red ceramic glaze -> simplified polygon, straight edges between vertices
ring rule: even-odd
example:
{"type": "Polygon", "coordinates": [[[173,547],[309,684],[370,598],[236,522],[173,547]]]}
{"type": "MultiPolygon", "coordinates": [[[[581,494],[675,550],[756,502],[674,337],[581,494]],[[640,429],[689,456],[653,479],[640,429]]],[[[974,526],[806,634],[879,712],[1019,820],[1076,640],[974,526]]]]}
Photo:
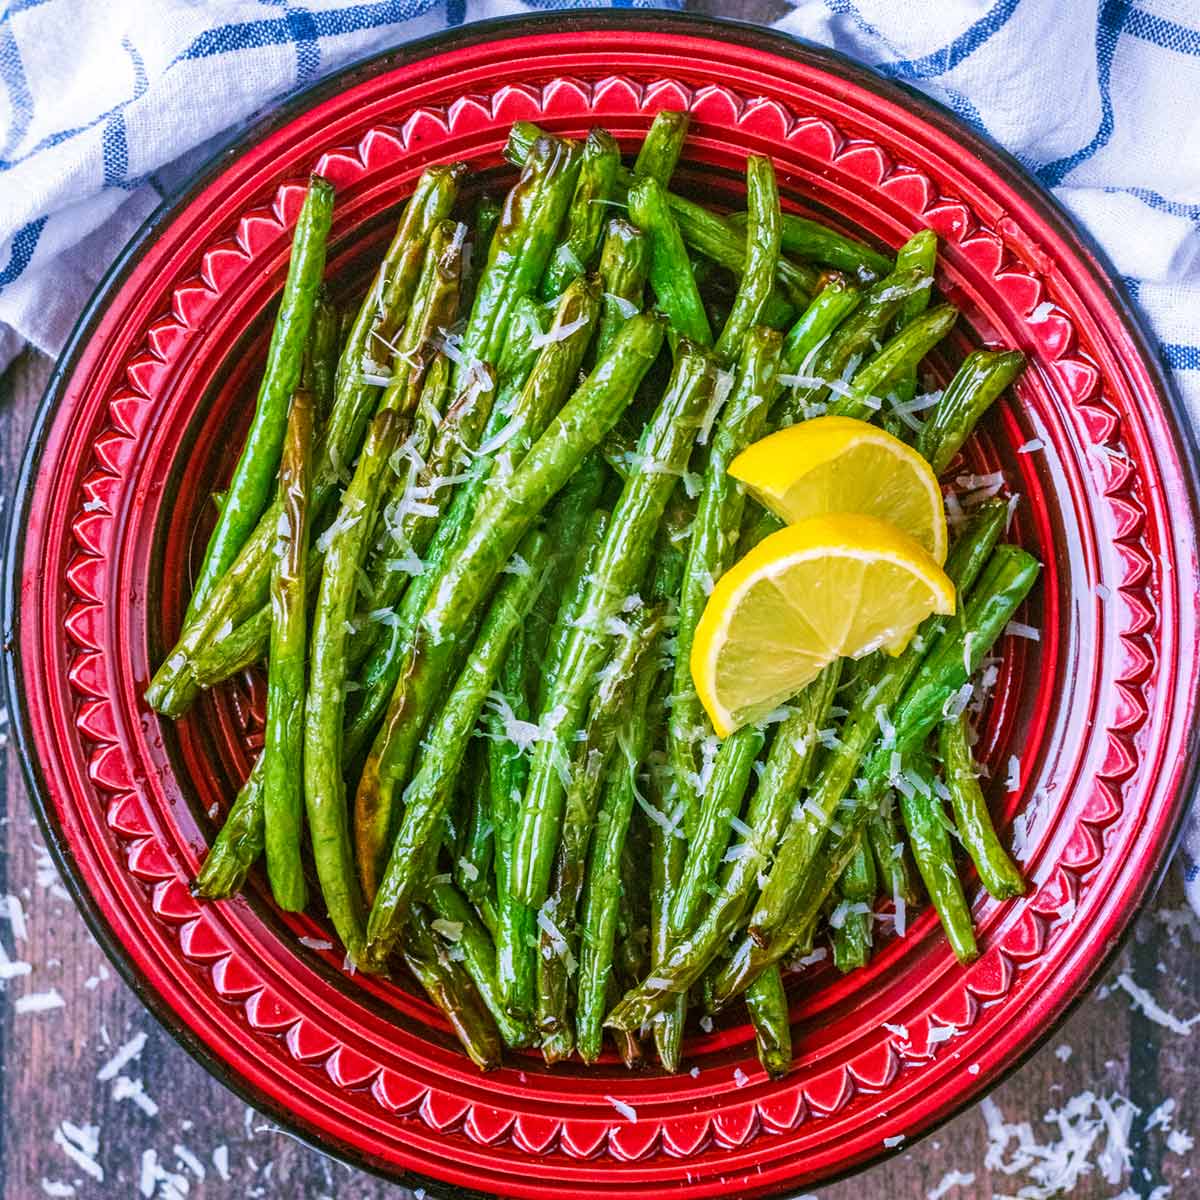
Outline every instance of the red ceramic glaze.
{"type": "Polygon", "coordinates": [[[1193,779],[1198,655],[1195,470],[1170,387],[1098,254],[1012,163],[937,108],[830,54],[743,28],[676,16],[562,15],[474,27],[376,59],[305,94],[227,153],[143,233],[101,289],[54,378],[30,451],[11,544],[6,649],[13,708],[46,833],[87,917],[127,978],[185,1046],[256,1106],[328,1151],[391,1176],[512,1197],[755,1196],[796,1191],[877,1159],[973,1101],[1035,1046],[1102,967],[1166,860],[1193,779]],[[278,913],[257,876],[242,899],[199,904],[188,887],[259,735],[260,683],[221,688],[178,725],[160,721],[141,700],[145,681],[179,626],[196,526],[244,425],[307,174],[315,168],[338,185],[331,270],[347,289],[362,279],[422,166],[460,157],[500,179],[506,129],[521,117],[573,135],[602,122],[630,147],[664,106],[693,114],[683,185],[733,196],[748,151],[773,155],[787,206],[817,212],[892,247],[925,225],[943,239],[939,287],[964,313],[954,353],[972,343],[1023,348],[1031,367],[970,449],[972,469],[1001,469],[1024,499],[1013,531],[1046,565],[1024,620],[1042,629],[1040,643],[1009,639],[983,742],[1001,822],[1035,804],[1028,898],[999,905],[971,886],[983,955],[966,970],[956,965],[928,910],[864,970],[840,979],[822,964],[790,979],[796,1062],[783,1082],[767,1081],[740,1010],[686,1040],[687,1075],[629,1074],[616,1063],[546,1069],[532,1053],[481,1077],[412,983],[347,976],[340,951],[308,948],[298,940],[331,936],[320,920],[278,913]],[[1004,794],[1009,755],[1021,757],[1020,789],[1004,794]],[[1035,436],[1045,449],[1019,456],[1014,449],[1035,436]]]}

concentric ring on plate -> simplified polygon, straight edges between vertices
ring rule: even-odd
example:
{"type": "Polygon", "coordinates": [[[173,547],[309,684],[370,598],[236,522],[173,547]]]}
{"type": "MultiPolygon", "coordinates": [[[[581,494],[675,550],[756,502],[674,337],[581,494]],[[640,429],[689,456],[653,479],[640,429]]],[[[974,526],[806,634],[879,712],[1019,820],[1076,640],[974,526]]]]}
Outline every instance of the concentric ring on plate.
{"type": "Polygon", "coordinates": [[[1166,860],[1193,781],[1198,666],[1195,460],[1170,385],[1098,255],[1014,165],[940,110],[831,55],[748,29],[682,16],[620,14],[558,15],[467,28],[375,59],[303,94],[241,140],[142,232],[94,299],[52,381],[29,451],[11,535],[6,647],[12,706],[41,820],[83,911],[122,972],[184,1045],[248,1100],[323,1148],[376,1171],[510,1196],[678,1194],[693,1197],[785,1193],[865,1164],[952,1114],[1027,1055],[1100,969],[1166,860]],[[1047,564],[1034,616],[1041,642],[1009,640],[982,747],[993,767],[1020,753],[1021,789],[1003,798],[1002,819],[1022,813],[1032,894],[1001,905],[972,892],[983,956],[958,968],[927,912],[852,977],[809,971],[791,982],[796,1064],[782,1083],[767,1082],[738,1012],[687,1042],[697,1076],[629,1075],[618,1064],[548,1070],[532,1055],[479,1077],[424,999],[404,983],[348,977],[319,922],[278,914],[259,881],[238,901],[202,906],[187,890],[220,811],[246,767],[259,707],[252,680],[219,690],[177,727],[162,723],[140,699],[150,669],[179,626],[190,543],[214,479],[229,465],[308,172],[317,167],[339,186],[331,265],[341,279],[363,270],[423,165],[459,157],[497,173],[509,124],[523,117],[571,134],[601,122],[630,146],[660,107],[688,108],[694,131],[679,179],[695,193],[730,193],[748,152],[772,154],[786,203],[893,246],[925,224],[943,239],[939,287],[961,309],[972,340],[1026,350],[1032,367],[971,448],[973,470],[1001,469],[1024,498],[1014,534],[1047,564]],[[1036,437],[1045,449],[1018,456],[1015,448],[1036,437]]]}

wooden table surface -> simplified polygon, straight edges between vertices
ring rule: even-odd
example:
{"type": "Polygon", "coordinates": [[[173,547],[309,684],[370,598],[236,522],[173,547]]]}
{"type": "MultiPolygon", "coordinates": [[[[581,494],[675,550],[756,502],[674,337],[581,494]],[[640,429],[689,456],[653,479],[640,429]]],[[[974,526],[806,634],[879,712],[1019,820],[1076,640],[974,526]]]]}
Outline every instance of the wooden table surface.
{"type": "MultiPolygon", "coordinates": [[[[216,1082],[161,1029],[109,967],[57,880],[31,811],[16,753],[5,743],[0,798],[0,893],[18,896],[25,920],[0,919],[0,1200],[29,1200],[46,1195],[105,1200],[151,1194],[140,1191],[147,1159],[161,1168],[151,1193],[163,1199],[257,1197],[267,1200],[404,1200],[412,1194],[336,1163],[283,1134],[216,1082]],[[62,1144],[95,1137],[102,1181],[69,1157],[62,1144]],[[64,1006],[41,1013],[17,1012],[20,996],[51,989],[62,995],[64,1006]],[[102,1070],[115,1052],[140,1034],[146,1035],[138,1055],[115,1072],[102,1070]]],[[[1200,1137],[1200,1026],[1183,1033],[1187,1019],[1200,1011],[1200,922],[1187,910],[1177,875],[1173,870],[1101,989],[1086,998],[1058,1033],[992,1096],[1008,1123],[1028,1122],[1037,1145],[1062,1149],[1062,1132],[1046,1115],[1082,1093],[1074,1108],[1097,1116],[1102,1099],[1122,1096],[1138,1108],[1129,1133],[1128,1170],[1118,1161],[1107,1180],[1096,1164],[1104,1136],[1092,1147],[1092,1168],[1061,1194],[1081,1200],[1200,1197],[1200,1152],[1189,1152],[1187,1130],[1200,1137]],[[1161,1009],[1155,1020],[1132,1001],[1127,983],[1146,990],[1161,1009]],[[1167,1121],[1149,1119],[1169,1099],[1177,1102],[1167,1121]]],[[[819,1189],[821,1200],[906,1200],[1050,1194],[1020,1190],[1039,1181],[1037,1161],[1057,1165],[1051,1151],[1033,1152],[1027,1167],[1012,1174],[988,1169],[986,1121],[978,1108],[966,1112],[904,1154],[852,1180],[819,1189]]],[[[33,412],[51,368],[50,360],[28,351],[0,378],[0,499],[8,503],[33,412]]],[[[774,0],[719,0],[690,6],[758,20],[779,14],[774,0]]]]}

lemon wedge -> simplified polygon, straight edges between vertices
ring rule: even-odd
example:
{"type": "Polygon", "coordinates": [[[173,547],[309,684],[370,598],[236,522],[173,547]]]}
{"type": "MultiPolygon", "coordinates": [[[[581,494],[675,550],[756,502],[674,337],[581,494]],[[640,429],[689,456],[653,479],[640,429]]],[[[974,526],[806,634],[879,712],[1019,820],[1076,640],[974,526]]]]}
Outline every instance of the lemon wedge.
{"type": "Polygon", "coordinates": [[[947,530],[943,500],[937,479],[927,462],[917,452],[886,431],[854,418],[825,416],[792,425],[754,443],[734,459],[728,470],[765,506],[787,523],[829,513],[852,513],[884,519],[917,541],[941,565],[947,553],[947,530]]]}
{"type": "Polygon", "coordinates": [[[918,542],[889,523],[867,515],[836,513],[808,518],[771,535],[738,562],[716,583],[695,631],[689,666],[699,697],[720,737],[762,717],[794,694],[839,656],[859,657],[897,641],[932,613],[952,614],[955,607],[955,588],[937,561],[918,542]]]}

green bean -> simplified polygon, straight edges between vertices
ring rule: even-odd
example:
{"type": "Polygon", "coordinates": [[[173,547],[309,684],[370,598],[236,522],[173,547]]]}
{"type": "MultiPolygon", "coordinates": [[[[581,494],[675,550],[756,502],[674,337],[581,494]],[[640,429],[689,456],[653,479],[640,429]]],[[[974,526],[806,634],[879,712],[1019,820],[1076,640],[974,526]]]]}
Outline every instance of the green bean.
{"type": "Polygon", "coordinates": [[[643,178],[634,183],[629,192],[630,217],[648,238],[650,252],[649,279],[654,291],[658,308],[666,315],[677,334],[702,346],[711,346],[713,338],[682,238],[666,202],[666,191],[654,178],[643,178]]]}
{"type": "Polygon", "coordinates": [[[605,130],[596,128],[589,132],[581,154],[579,177],[566,219],[563,234],[554,250],[541,282],[540,294],[543,300],[554,300],[573,280],[589,271],[597,249],[605,217],[604,206],[613,193],[620,161],[620,151],[614,139],[605,130]]]}
{"type": "MultiPolygon", "coordinates": [[[[454,488],[448,483],[463,453],[460,440],[466,423],[489,409],[496,385],[490,368],[483,366],[469,377],[468,385],[449,406],[445,406],[453,364],[440,352],[428,366],[416,408],[412,429],[397,451],[394,476],[383,513],[383,526],[365,566],[367,600],[374,609],[395,606],[416,565],[404,555],[420,557],[454,488]]],[[[352,659],[359,664],[374,640],[368,635],[354,638],[352,659]]]]}
{"type": "MultiPolygon", "coordinates": [[[[610,351],[565,405],[509,479],[507,488],[493,492],[478,509],[469,531],[434,588],[406,653],[387,715],[366,762],[358,792],[358,859],[370,891],[391,840],[394,816],[393,792],[397,781],[407,775],[413,752],[445,675],[447,661],[462,630],[516,544],[546,505],[601,439],[633,397],[638,384],[660,349],[663,333],[661,323],[650,316],[633,317],[612,343],[610,351]]],[[[526,890],[517,886],[514,893],[528,904],[526,890]]]]}
{"type": "Polygon", "coordinates": [[[822,411],[830,391],[825,381],[837,380],[849,372],[856,372],[863,356],[872,351],[906,298],[929,286],[928,277],[914,271],[889,276],[868,289],[856,311],[840,324],[814,357],[811,374],[781,398],[771,416],[772,424],[780,427],[792,424],[816,411],[822,411]]]}
{"type": "Polygon", "coordinates": [[[747,727],[724,741],[717,754],[709,786],[704,790],[699,822],[689,844],[688,854],[678,889],[673,899],[670,916],[670,930],[673,940],[677,940],[690,931],[715,881],[729,841],[733,821],[737,819],[754,764],[765,741],[765,736],[761,728],[747,727]]]}
{"type": "MultiPolygon", "coordinates": [[[[459,164],[431,168],[423,172],[369,293],[363,301],[339,360],[335,403],[322,429],[314,457],[311,508],[316,529],[340,486],[347,463],[353,462],[380,389],[363,374],[360,362],[386,280],[400,277],[402,265],[415,257],[415,267],[405,275],[412,286],[391,288],[386,299],[388,319],[403,319],[408,310],[431,230],[448,212],[456,196],[456,182],[464,167],[459,164]]],[[[228,570],[216,584],[208,601],[187,620],[176,644],[158,668],[145,694],[149,704],[164,715],[179,716],[189,707],[198,690],[192,678],[192,664],[198,651],[230,632],[266,602],[279,501],[270,506],[228,570]]]]}
{"type": "Polygon", "coordinates": [[[776,964],[758,976],[746,993],[747,1007],[755,1034],[758,1058],[772,1080],[782,1079],[790,1069],[792,1058],[791,1031],[787,999],[780,971],[776,964]]]}
{"type": "Polygon", "coordinates": [[[968,736],[965,715],[943,722],[939,729],[939,747],[956,826],[965,849],[973,861],[987,892],[999,901],[1025,894],[1026,886],[1019,869],[1001,844],[993,825],[986,801],[981,791],[968,736]]]}
{"type": "MultiPolygon", "coordinates": [[[[674,193],[668,192],[665,198],[684,241],[713,261],[740,276],[745,268],[745,240],[741,232],[721,217],[702,206],[674,193]]],[[[819,288],[819,273],[811,267],[793,262],[781,256],[777,268],[777,284],[792,298],[806,302],[819,288]]],[[[518,167],[523,164],[541,131],[530,122],[516,122],[511,130],[505,152],[506,157],[518,167]]],[[[638,180],[635,172],[622,168],[618,173],[618,198],[622,188],[629,189],[638,180]]]]}
{"type": "MultiPolygon", "coordinates": [[[[554,715],[552,733],[535,748],[513,851],[514,891],[526,904],[539,905],[545,900],[561,821],[564,790],[557,765],[566,761],[569,742],[578,727],[596,669],[600,667],[609,644],[608,623],[618,614],[628,597],[640,587],[653,546],[652,533],[659,523],[679,473],[684,469],[702,416],[710,400],[716,379],[716,366],[710,356],[683,341],[670,384],[639,443],[638,462],[624,486],[610,523],[602,551],[592,575],[588,596],[563,654],[556,684],[547,701],[545,713],[554,715]]],[[[634,317],[626,330],[645,318],[634,317]]]]}
{"type": "MultiPolygon", "coordinates": [[[[936,235],[930,230],[922,230],[907,241],[901,248],[896,257],[896,269],[917,268],[932,277],[935,269],[938,248],[936,235]]],[[[928,305],[932,288],[915,294],[904,302],[896,319],[896,330],[902,330],[925,312],[928,305]]],[[[917,383],[916,363],[893,384],[892,393],[900,403],[912,400],[916,393],[917,383]]]]}
{"type": "MultiPolygon", "coordinates": [[[[623,1063],[628,1070],[634,1070],[640,1068],[645,1060],[640,1039],[636,1031],[613,1031],[613,1037],[623,1063]]],[[[610,1003],[619,995],[619,987],[616,983],[614,977],[610,976],[607,998],[610,1003]]]]}
{"type": "Polygon", "coordinates": [[[498,925],[498,912],[496,902],[492,895],[483,895],[473,905],[481,921],[494,941],[497,935],[498,925]]]}
{"type": "Polygon", "coordinates": [[[500,220],[502,211],[501,203],[492,195],[484,193],[476,198],[471,225],[471,253],[468,261],[469,269],[464,269],[462,288],[464,312],[471,311],[478,286],[487,262],[491,243],[500,220]]]}
{"type": "Polygon", "coordinates": [[[551,893],[537,915],[541,933],[538,966],[538,1027],[543,1036],[542,1050],[548,1062],[560,1061],[571,1053],[573,1034],[569,1021],[569,979],[579,948],[575,913],[583,887],[597,806],[621,727],[627,719],[643,661],[654,651],[663,616],[660,606],[644,607],[635,613],[593,696],[581,739],[572,747],[562,826],[551,893]]]}
{"type": "MultiPolygon", "coordinates": [[[[869,849],[861,844],[838,880],[837,892],[840,901],[831,920],[834,961],[836,968],[843,973],[865,966],[869,960],[872,946],[873,920],[872,908],[877,895],[878,883],[874,859],[869,849]]],[[[753,990],[753,985],[747,994],[748,998],[753,990]]]]}
{"type": "Polygon", "coordinates": [[[707,969],[741,925],[761,872],[768,862],[789,817],[797,793],[807,781],[819,743],[817,731],[824,726],[835,697],[841,669],[841,662],[832,664],[793,701],[793,710],[776,730],[760,782],[752,798],[746,820],[752,831],[751,850],[727,865],[717,894],[691,934],[672,945],[666,957],[652,964],[652,976],[630,991],[610,1014],[607,1024],[615,1028],[636,1028],[684,996],[707,969]]]}
{"type": "Polygon", "coordinates": [[[271,582],[272,625],[263,755],[265,844],[268,874],[276,902],[287,911],[303,911],[307,897],[301,853],[304,798],[301,775],[307,646],[306,631],[306,564],[309,534],[308,519],[310,457],[314,403],[310,394],[300,389],[293,395],[279,476],[279,489],[283,504],[271,582]]]}
{"type": "Polygon", "coordinates": [[[343,778],[341,747],[346,675],[346,624],[352,611],[359,568],[373,525],[383,478],[404,422],[397,412],[383,411],[372,424],[352,480],[343,497],[338,517],[323,536],[327,541],[324,566],[310,642],[310,673],[304,732],[304,785],[309,827],[318,877],[329,915],[353,963],[363,960],[363,900],[355,872],[343,778]]]}
{"type": "Polygon", "coordinates": [[[649,268],[649,244],[644,234],[625,220],[615,219],[609,222],[601,253],[599,272],[604,287],[602,316],[595,343],[595,358],[603,357],[617,332],[629,318],[642,309],[649,268]]]}
{"type": "Polygon", "coordinates": [[[744,504],[744,491],[727,473],[730,462],[761,434],[770,402],[775,391],[781,344],[780,334],[757,327],[748,334],[731,392],[718,424],[701,486],[679,598],[679,617],[676,633],[676,655],[668,736],[668,753],[684,809],[684,830],[691,839],[699,816],[698,744],[711,730],[691,679],[690,656],[694,633],[713,583],[719,580],[733,560],[744,504]]]}
{"type": "Polygon", "coordinates": [[[862,299],[862,293],[851,287],[840,278],[834,278],[819,291],[802,314],[789,329],[783,344],[781,373],[788,374],[805,371],[810,357],[814,355],[838,326],[857,308],[862,299]]]}
{"type": "Polygon", "coordinates": [[[195,881],[194,890],[197,895],[210,900],[226,899],[239,892],[248,873],[263,851],[265,838],[263,757],[260,753],[230,808],[223,825],[207,854],[195,881]]]}
{"type": "MultiPolygon", "coordinates": [[[[746,268],[746,247],[742,232],[703,206],[673,193],[667,193],[667,204],[685,243],[740,277],[746,268]]],[[[795,262],[781,255],[776,265],[776,290],[771,294],[776,303],[786,298],[795,303],[806,303],[821,287],[821,275],[812,268],[795,262]]]]}
{"type": "MultiPolygon", "coordinates": [[[[464,373],[476,360],[496,364],[504,346],[514,307],[521,299],[532,294],[540,283],[576,186],[580,165],[579,146],[552,137],[537,137],[522,167],[521,177],[506,197],[503,211],[489,248],[488,258],[461,343],[464,373]]],[[[462,382],[456,375],[456,386],[462,382]]]]}
{"type": "Polygon", "coordinates": [[[500,997],[496,977],[496,952],[489,933],[469,903],[455,887],[445,882],[435,881],[429,889],[429,903],[443,925],[433,927],[438,931],[444,930],[452,945],[462,952],[462,965],[471,978],[506,1045],[512,1048],[524,1048],[532,1043],[532,1031],[528,1024],[514,1019],[506,1009],[500,997]]]}
{"type": "Polygon", "coordinates": [[[609,979],[611,974],[616,918],[622,887],[619,865],[635,799],[638,794],[637,776],[647,750],[647,704],[655,676],[654,663],[644,660],[637,677],[631,708],[619,746],[625,760],[606,788],[596,820],[583,898],[581,947],[576,1004],[576,1039],[578,1051],[585,1064],[595,1062],[599,1055],[609,979]]]}
{"type": "MultiPolygon", "coordinates": [[[[894,722],[896,731],[895,746],[902,755],[920,747],[925,737],[940,723],[945,706],[977,668],[1003,630],[1018,605],[1030,591],[1040,571],[1040,565],[1029,554],[1013,545],[997,546],[968,597],[959,620],[950,620],[920,665],[897,710],[894,722]]],[[[867,771],[887,774],[883,751],[878,747],[867,764],[867,771]]]]}
{"type": "Polygon", "coordinates": [[[653,178],[664,188],[668,187],[684,145],[690,120],[686,112],[663,110],[656,114],[637,155],[633,170],[636,176],[653,178]]]}
{"type": "Polygon", "coordinates": [[[932,767],[923,751],[908,755],[905,777],[897,783],[902,813],[917,866],[957,959],[965,965],[979,956],[970,911],[955,865],[952,845],[946,826],[947,820],[940,800],[934,793],[932,767]]]}
{"type": "MultiPolygon", "coordinates": [[[[201,688],[210,688],[264,659],[268,653],[271,623],[271,609],[269,602],[259,608],[218,643],[204,648],[196,655],[192,670],[194,682],[201,688]]],[[[315,597],[319,574],[306,570],[308,600],[315,597]]]]}
{"type": "MultiPolygon", "coordinates": [[[[610,981],[617,984],[614,996],[611,987],[606,998],[606,1007],[619,998],[623,991],[641,979],[649,969],[649,882],[644,866],[649,854],[648,837],[644,817],[635,804],[630,817],[629,826],[623,846],[619,869],[622,886],[619,898],[610,981]]],[[[648,731],[646,746],[649,755],[651,745],[648,731]]]]}
{"type": "MultiPolygon", "coordinates": [[[[642,810],[647,819],[651,865],[648,897],[651,969],[660,963],[670,948],[669,910],[682,873],[686,843],[678,824],[681,815],[674,799],[675,789],[668,787],[670,770],[657,754],[648,763],[648,799],[642,810]]],[[[659,533],[651,597],[654,602],[668,606],[678,596],[686,565],[686,545],[689,522],[694,519],[691,501],[676,494],[666,512],[659,533]]],[[[687,995],[680,994],[674,1003],[653,1018],[653,1034],[660,1062],[666,1071],[679,1070],[687,1001],[687,995]]],[[[666,733],[666,711],[674,675],[672,658],[678,649],[665,641],[663,658],[647,712],[651,745],[661,745],[666,733]]]]}
{"type": "Polygon", "coordinates": [[[528,767],[528,756],[509,736],[500,701],[509,702],[517,721],[528,721],[530,714],[523,661],[512,652],[523,639],[522,633],[505,661],[498,684],[499,697],[493,696],[493,705],[484,723],[487,735],[492,812],[496,828],[495,851],[497,897],[497,974],[501,998],[508,1011],[525,1021],[533,1015],[537,966],[534,949],[537,937],[536,912],[513,898],[510,885],[512,844],[515,816],[528,767]]]}
{"type": "MultiPolygon", "coordinates": [[[[891,272],[896,266],[891,259],[859,240],[837,232],[820,222],[787,212],[782,214],[781,247],[784,253],[797,255],[806,262],[819,263],[843,272],[863,282],[870,282],[891,272]]],[[[726,218],[731,226],[741,229],[747,224],[747,213],[735,213],[726,218]]]]}
{"type": "MultiPolygon", "coordinates": [[[[931,277],[935,270],[938,246],[936,234],[928,228],[919,231],[906,241],[897,252],[893,269],[897,271],[914,268],[931,277]]],[[[906,299],[897,317],[897,327],[902,328],[924,312],[929,302],[930,290],[926,289],[906,299]]]]}
{"type": "Polygon", "coordinates": [[[465,750],[466,758],[464,767],[466,796],[469,800],[469,815],[464,842],[461,853],[453,867],[455,882],[467,899],[477,905],[490,896],[492,863],[494,854],[494,823],[492,814],[490,773],[487,754],[476,736],[465,750]]]}
{"type": "Polygon", "coordinates": [[[405,930],[403,953],[405,961],[432,1001],[440,1010],[471,1060],[483,1071],[500,1065],[502,1054],[501,1039],[494,1022],[464,965],[453,960],[444,946],[439,945],[430,928],[428,915],[423,909],[417,911],[405,930]]]}
{"type": "Polygon", "coordinates": [[[301,372],[301,386],[314,396],[314,423],[318,425],[326,418],[333,405],[335,393],[341,315],[329,298],[327,290],[323,284],[318,291],[301,372]]]}
{"type": "MultiPolygon", "coordinates": [[[[502,664],[516,629],[520,626],[542,580],[542,572],[527,566],[524,571],[506,576],[485,616],[478,639],[429,732],[414,777],[405,794],[405,811],[373,903],[367,925],[367,951],[376,962],[383,963],[403,930],[409,907],[432,874],[439,831],[462,762],[466,744],[502,664]]],[[[545,534],[535,530],[521,544],[521,556],[528,562],[538,562],[545,547],[545,534]]]]}
{"type": "Polygon", "coordinates": [[[346,339],[346,348],[339,363],[337,381],[338,390],[352,386],[352,377],[364,374],[384,374],[395,353],[394,341],[405,325],[418,288],[427,255],[427,243],[431,231],[447,219],[457,194],[458,183],[468,170],[465,162],[427,168],[422,174],[402,215],[396,232],[346,339]]]}
{"type": "Polygon", "coordinates": [[[402,413],[414,413],[428,367],[438,352],[442,329],[453,322],[459,303],[464,226],[446,221],[438,223],[431,233],[409,316],[396,346],[391,377],[379,401],[379,410],[392,410],[402,413]]]}
{"type": "Polygon", "coordinates": [[[327,237],[332,223],[334,188],[327,180],[313,174],[295,229],[287,276],[265,364],[254,415],[200,567],[185,617],[185,624],[197,614],[212,595],[216,583],[233,562],[269,503],[284,443],[290,399],[300,380],[301,367],[325,264],[327,237]]]}
{"type": "MultiPolygon", "coordinates": [[[[656,974],[667,957],[672,945],[669,918],[671,903],[681,877],[686,853],[686,841],[680,831],[671,827],[671,814],[668,810],[668,792],[663,786],[662,772],[652,770],[648,801],[658,815],[651,823],[651,974],[656,974]]],[[[663,1068],[668,1071],[678,1071],[687,998],[684,992],[676,995],[672,1003],[654,1015],[653,1024],[656,1046],[663,1068]]]]}
{"type": "Polygon", "coordinates": [[[771,290],[780,253],[780,215],[778,186],[771,159],[752,154],[748,159],[746,173],[749,220],[746,231],[746,264],[732,308],[715,346],[715,354],[724,367],[735,360],[752,325],[761,320],[771,290]]]}
{"type": "Polygon", "coordinates": [[[568,591],[573,591],[577,584],[575,573],[577,551],[589,537],[589,530],[608,474],[598,452],[594,451],[583,462],[555,502],[545,525],[548,546],[545,584],[535,602],[524,629],[525,691],[531,704],[540,711],[542,690],[549,687],[553,679],[552,640],[561,636],[558,626],[558,618],[568,591]]]}
{"type": "Polygon", "coordinates": [[[882,406],[881,395],[886,395],[896,381],[906,378],[915,368],[916,364],[948,334],[958,317],[958,310],[949,305],[941,305],[917,317],[893,337],[853,375],[850,394],[838,396],[828,407],[829,414],[867,420],[882,406]]]}
{"type": "Polygon", "coordinates": [[[930,462],[935,474],[941,474],[949,465],[983,413],[1014,380],[1024,366],[1024,356],[1018,351],[975,351],[968,355],[945,390],[938,404],[917,439],[916,448],[930,462]]]}
{"type": "Polygon", "coordinates": [[[782,228],[782,247],[785,253],[798,255],[806,260],[823,264],[853,275],[861,280],[885,276],[894,269],[893,260],[857,239],[836,232],[822,224],[791,213],[784,213],[782,228]]]}
{"type": "Polygon", "coordinates": [[[883,893],[907,905],[917,905],[921,897],[919,882],[914,876],[914,871],[905,848],[903,835],[893,807],[886,804],[868,819],[863,841],[877,869],[883,893]]]}

